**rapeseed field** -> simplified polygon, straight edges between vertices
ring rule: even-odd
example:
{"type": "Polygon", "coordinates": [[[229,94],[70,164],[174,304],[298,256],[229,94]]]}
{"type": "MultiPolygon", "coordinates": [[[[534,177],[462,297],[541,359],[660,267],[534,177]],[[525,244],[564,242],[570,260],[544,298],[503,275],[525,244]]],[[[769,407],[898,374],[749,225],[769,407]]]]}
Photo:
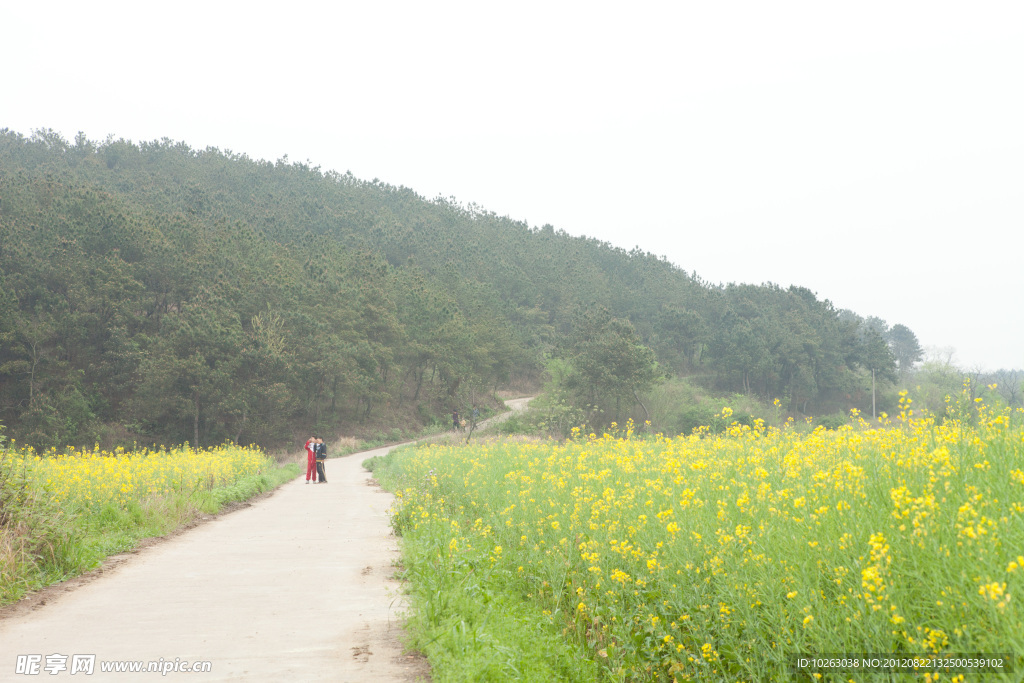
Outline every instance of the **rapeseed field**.
{"type": "Polygon", "coordinates": [[[0,605],[17,600],[28,592],[65,579],[97,566],[106,556],[131,549],[143,538],[163,535],[193,521],[198,515],[216,513],[223,504],[249,498],[299,473],[296,465],[280,469],[261,449],[227,444],[210,450],[187,447],[107,451],[99,448],[38,451],[13,445],[0,449],[0,605]]]}
{"type": "Polygon", "coordinates": [[[247,448],[229,444],[209,449],[195,449],[188,446],[154,449],[145,448],[127,452],[120,448],[108,452],[99,448],[77,450],[72,447],[60,452],[54,449],[39,454],[30,448],[10,452],[8,456],[15,468],[24,470],[33,486],[43,491],[50,501],[64,505],[91,505],[112,503],[123,507],[129,503],[166,494],[207,490],[233,484],[240,479],[258,474],[272,465],[265,453],[256,448],[247,448]]]}
{"type": "MultiPolygon", "coordinates": [[[[534,608],[549,630],[589,658],[588,666],[562,678],[634,681],[758,681],[792,679],[794,658],[802,654],[867,653],[917,655],[956,653],[1024,654],[1024,429],[1019,411],[993,410],[979,403],[952,404],[948,418],[917,414],[904,394],[899,415],[869,424],[854,412],[850,425],[834,431],[789,423],[781,428],[733,423],[725,434],[638,438],[630,425],[609,435],[581,434],[566,442],[493,443],[462,447],[433,445],[399,453],[379,474],[397,490],[392,524],[403,537],[412,582],[434,574],[437,585],[478,593],[495,606],[522,602],[534,608]]],[[[455,602],[436,588],[413,599],[414,612],[440,611],[435,601],[455,602]]],[[[922,671],[898,676],[919,680],[965,680],[962,671],[922,671]]],[[[430,655],[440,680],[460,680],[437,668],[444,655],[430,655]]],[[[825,677],[830,680],[863,680],[863,672],[825,677]]],[[[513,660],[495,675],[517,678],[513,660]]],[[[454,619],[455,629],[487,620],[454,619]]],[[[514,643],[489,645],[494,654],[514,643]]],[[[997,673],[985,680],[1017,680],[997,673]]]]}

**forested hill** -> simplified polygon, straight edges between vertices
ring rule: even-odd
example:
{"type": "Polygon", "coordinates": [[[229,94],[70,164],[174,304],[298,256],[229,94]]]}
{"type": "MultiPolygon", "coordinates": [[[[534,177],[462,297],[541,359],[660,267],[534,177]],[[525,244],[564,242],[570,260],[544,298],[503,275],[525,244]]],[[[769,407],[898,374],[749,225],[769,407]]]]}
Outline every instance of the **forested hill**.
{"type": "Polygon", "coordinates": [[[183,143],[73,140],[43,130],[29,137],[5,130],[0,131],[0,419],[18,439],[39,445],[134,437],[210,444],[227,439],[271,444],[300,425],[320,429],[364,421],[389,410],[430,421],[518,378],[539,378],[547,358],[557,358],[576,399],[622,415],[660,375],[686,373],[713,388],[784,398],[793,409],[849,407],[860,403],[870,368],[892,379],[899,361],[908,366],[921,354],[910,330],[836,309],[806,289],[759,285],[711,286],[657,256],[510,220],[472,205],[423,198],[412,191],[282,160],[273,163],[215,149],[193,150],[183,143]]]}

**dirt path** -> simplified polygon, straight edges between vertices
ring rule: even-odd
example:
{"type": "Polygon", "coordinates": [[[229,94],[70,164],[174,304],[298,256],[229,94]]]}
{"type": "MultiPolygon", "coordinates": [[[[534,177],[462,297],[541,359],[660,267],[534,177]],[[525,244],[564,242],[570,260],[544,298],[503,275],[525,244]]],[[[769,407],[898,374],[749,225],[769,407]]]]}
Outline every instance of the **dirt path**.
{"type": "MultiPolygon", "coordinates": [[[[156,662],[165,669],[177,662],[210,662],[210,673],[168,672],[165,677],[207,681],[429,681],[429,670],[423,659],[402,652],[401,613],[404,607],[394,575],[399,546],[389,527],[387,511],[394,497],[380,489],[360,464],[368,457],[387,453],[390,447],[327,461],[327,484],[306,485],[304,475],[255,504],[111,562],[111,568],[72,590],[54,590],[32,610],[16,610],[0,622],[0,680],[19,680],[19,655],[39,655],[39,675],[49,681],[70,677],[75,655],[95,655],[92,681],[126,681],[153,678],[154,674],[101,673],[102,662],[156,662]],[[65,668],[51,675],[46,667],[50,655],[62,655],[65,668]]],[[[526,404],[522,400],[507,402],[516,409],[526,404]]]]}

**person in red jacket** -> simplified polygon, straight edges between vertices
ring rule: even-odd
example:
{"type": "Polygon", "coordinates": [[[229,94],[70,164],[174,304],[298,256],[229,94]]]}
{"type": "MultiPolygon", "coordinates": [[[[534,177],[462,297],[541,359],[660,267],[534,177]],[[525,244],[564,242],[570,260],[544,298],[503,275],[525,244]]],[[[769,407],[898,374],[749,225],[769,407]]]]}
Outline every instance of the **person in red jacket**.
{"type": "Polygon", "coordinates": [[[317,474],[315,448],[316,441],[315,437],[310,437],[305,444],[305,448],[307,453],[307,462],[306,483],[310,483],[310,478],[312,477],[313,483],[317,483],[317,474]]]}

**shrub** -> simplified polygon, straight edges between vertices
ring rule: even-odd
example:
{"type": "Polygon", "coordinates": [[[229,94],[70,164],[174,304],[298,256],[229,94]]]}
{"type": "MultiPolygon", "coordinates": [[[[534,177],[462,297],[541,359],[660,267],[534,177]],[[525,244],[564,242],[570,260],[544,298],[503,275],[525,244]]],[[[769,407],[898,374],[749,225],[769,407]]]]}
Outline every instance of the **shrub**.
{"type": "Polygon", "coordinates": [[[846,416],[840,413],[830,415],[819,416],[815,421],[816,426],[820,426],[830,430],[834,430],[849,423],[846,416]]]}
{"type": "Polygon", "coordinates": [[[533,429],[524,419],[520,414],[514,414],[502,422],[497,425],[497,432],[504,434],[520,434],[531,433],[533,429]]]}
{"type": "Polygon", "coordinates": [[[417,406],[417,413],[420,419],[423,424],[431,424],[440,423],[441,419],[432,411],[430,405],[425,402],[420,402],[417,406]]]}
{"type": "Polygon", "coordinates": [[[680,434],[690,435],[696,429],[703,427],[707,427],[710,431],[715,432],[721,431],[722,428],[721,421],[715,410],[705,405],[693,405],[684,409],[677,419],[675,431],[680,434]]]}

